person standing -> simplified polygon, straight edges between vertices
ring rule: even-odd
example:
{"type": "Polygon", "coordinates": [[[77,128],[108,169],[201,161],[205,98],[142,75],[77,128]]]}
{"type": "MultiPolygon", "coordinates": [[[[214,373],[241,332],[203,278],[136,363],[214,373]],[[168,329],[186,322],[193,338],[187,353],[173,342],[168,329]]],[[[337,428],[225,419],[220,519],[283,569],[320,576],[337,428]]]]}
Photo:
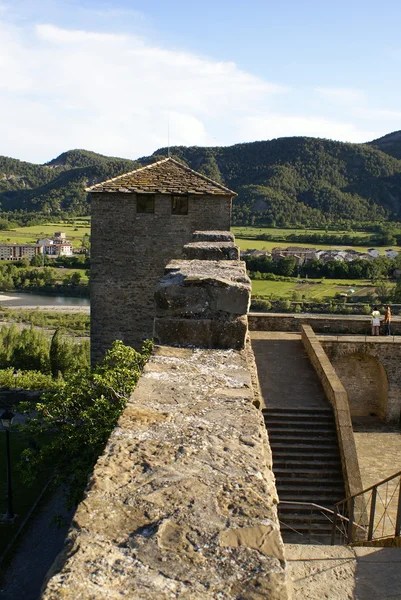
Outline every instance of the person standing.
{"type": "Polygon", "coordinates": [[[392,315],[390,306],[387,306],[386,309],[384,318],[385,328],[385,335],[391,335],[391,328],[390,323],[391,325],[391,319],[392,315]]]}
{"type": "Polygon", "coordinates": [[[372,320],[372,335],[377,336],[379,336],[380,332],[380,313],[377,306],[375,306],[371,314],[372,320]]]}

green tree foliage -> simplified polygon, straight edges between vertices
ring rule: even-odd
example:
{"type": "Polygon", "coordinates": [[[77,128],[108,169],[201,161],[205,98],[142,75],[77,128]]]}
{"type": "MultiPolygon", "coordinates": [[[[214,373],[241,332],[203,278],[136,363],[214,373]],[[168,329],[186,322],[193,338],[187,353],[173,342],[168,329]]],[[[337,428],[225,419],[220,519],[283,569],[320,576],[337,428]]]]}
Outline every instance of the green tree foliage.
{"type": "Polygon", "coordinates": [[[60,277],[56,269],[50,267],[38,268],[25,267],[21,266],[22,260],[19,264],[12,262],[0,264],[0,290],[7,291],[13,290],[34,292],[35,291],[52,294],[59,293],[84,296],[89,295],[87,282],[82,280],[82,274],[77,271],[64,275],[60,284],[60,277]]]}
{"type": "MultiPolygon", "coordinates": [[[[233,217],[235,223],[247,225],[258,224],[276,226],[328,226],[334,224],[346,226],[351,222],[368,225],[401,219],[401,153],[393,152],[388,143],[377,140],[371,144],[353,144],[306,137],[290,137],[267,141],[239,144],[229,147],[174,147],[170,149],[173,156],[196,170],[236,191],[239,196],[234,200],[233,217]]],[[[74,150],[64,153],[46,165],[35,165],[0,156],[0,173],[5,174],[0,182],[0,201],[5,211],[14,211],[14,220],[24,219],[32,221],[34,212],[52,218],[57,216],[89,213],[88,195],[85,190],[86,186],[151,163],[167,155],[167,148],[161,148],[149,157],[134,161],[109,157],[82,150],[74,150]]]]}
{"type": "Polygon", "coordinates": [[[20,331],[15,324],[10,326],[3,326],[0,330],[0,368],[12,367],[16,369],[39,371],[47,375],[53,372],[56,377],[60,373],[63,377],[78,370],[89,368],[89,341],[85,340],[80,343],[74,341],[71,337],[63,336],[59,330],[55,335],[56,339],[53,348],[54,356],[52,360],[52,345],[47,335],[42,331],[33,327],[24,328],[20,331]]]}
{"type": "MultiPolygon", "coordinates": [[[[150,354],[153,345],[146,343],[141,354],[119,341],[116,341],[101,363],[91,371],[87,370],[75,372],[59,385],[55,393],[46,393],[36,405],[37,416],[29,421],[24,429],[31,438],[38,441],[34,448],[25,451],[22,464],[26,478],[32,481],[37,477],[38,472],[47,472],[55,477],[56,484],[65,483],[69,489],[69,500],[71,505],[77,504],[80,500],[89,475],[130,395],[150,354]],[[47,444],[42,444],[43,436],[49,440],[47,444]]],[[[20,408],[29,412],[33,407],[24,403],[20,408]]]]}

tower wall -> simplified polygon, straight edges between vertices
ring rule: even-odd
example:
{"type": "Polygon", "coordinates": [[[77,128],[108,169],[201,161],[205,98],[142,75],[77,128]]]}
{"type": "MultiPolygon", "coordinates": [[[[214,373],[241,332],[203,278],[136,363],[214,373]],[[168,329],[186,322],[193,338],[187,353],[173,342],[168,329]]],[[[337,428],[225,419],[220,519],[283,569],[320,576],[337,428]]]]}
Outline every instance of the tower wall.
{"type": "Polygon", "coordinates": [[[92,216],[91,235],[91,348],[92,363],[97,362],[117,338],[139,350],[142,341],[152,335],[154,311],[154,293],[156,284],[164,272],[164,267],[170,260],[181,256],[183,245],[189,242],[194,230],[229,230],[231,217],[231,198],[227,196],[207,195],[189,195],[188,215],[171,215],[171,195],[155,195],[155,212],[149,214],[136,212],[136,193],[91,193],[92,216]]]}

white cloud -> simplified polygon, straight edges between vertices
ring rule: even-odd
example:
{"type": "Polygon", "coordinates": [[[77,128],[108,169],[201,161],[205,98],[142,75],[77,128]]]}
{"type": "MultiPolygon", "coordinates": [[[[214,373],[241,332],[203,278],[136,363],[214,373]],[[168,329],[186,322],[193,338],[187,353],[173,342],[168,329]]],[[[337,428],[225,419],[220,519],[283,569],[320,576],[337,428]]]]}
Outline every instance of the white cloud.
{"type": "Polygon", "coordinates": [[[365,95],[363,91],[357,89],[345,88],[335,88],[319,87],[315,90],[321,98],[340,104],[345,105],[359,103],[363,102],[365,99],[365,95]]]}
{"type": "Polygon", "coordinates": [[[273,113],[267,116],[254,116],[248,117],[243,121],[242,126],[255,140],[270,139],[280,137],[305,136],[325,138],[344,141],[355,142],[365,142],[372,139],[377,135],[377,131],[370,129],[360,129],[351,123],[322,117],[307,116],[278,113],[273,113]]]}
{"type": "Polygon", "coordinates": [[[0,23],[0,88],[0,109],[3,116],[3,144],[8,137],[8,153],[25,159],[48,160],[59,152],[72,147],[88,148],[102,153],[135,157],[149,153],[167,144],[167,120],[170,112],[170,144],[198,144],[225,143],[227,131],[231,140],[230,122],[234,116],[252,111],[252,106],[268,105],[274,95],[286,92],[286,88],[265,81],[241,70],[234,63],[214,61],[183,52],[172,51],[149,45],[138,37],[85,31],[71,31],[49,24],[38,25],[29,36],[18,28],[0,23]],[[214,123],[221,133],[218,140],[214,140],[214,123]]]}
{"type": "MultiPolygon", "coordinates": [[[[373,126],[359,128],[343,118],[324,117],[324,103],[321,109],[323,115],[309,116],[307,110],[289,108],[289,114],[279,107],[283,97],[293,106],[298,106],[297,91],[265,80],[240,69],[235,63],[218,61],[182,51],[171,50],[150,44],[139,36],[80,30],[68,30],[49,23],[38,24],[34,27],[9,23],[0,15],[0,89],[1,139],[0,154],[43,163],[70,148],[85,148],[105,154],[135,158],[154,152],[157,148],[167,145],[167,127],[170,119],[170,145],[222,145],[284,136],[307,135],[354,141],[365,141],[381,135],[373,126]]],[[[351,101],[354,91],[320,88],[320,95],[351,101]]]]}

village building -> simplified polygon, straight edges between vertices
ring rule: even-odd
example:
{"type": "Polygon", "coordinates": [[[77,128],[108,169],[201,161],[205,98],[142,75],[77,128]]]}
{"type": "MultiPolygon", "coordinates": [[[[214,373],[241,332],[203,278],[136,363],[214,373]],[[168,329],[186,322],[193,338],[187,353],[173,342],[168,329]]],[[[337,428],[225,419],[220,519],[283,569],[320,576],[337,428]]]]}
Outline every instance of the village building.
{"type": "Polygon", "coordinates": [[[38,254],[40,254],[43,252],[42,247],[38,244],[0,244],[0,260],[10,260],[15,261],[20,260],[24,258],[30,259],[38,254]]]}
{"type": "Polygon", "coordinates": [[[397,257],[399,252],[393,249],[386,249],[385,252],[386,258],[393,259],[397,257]]]}

